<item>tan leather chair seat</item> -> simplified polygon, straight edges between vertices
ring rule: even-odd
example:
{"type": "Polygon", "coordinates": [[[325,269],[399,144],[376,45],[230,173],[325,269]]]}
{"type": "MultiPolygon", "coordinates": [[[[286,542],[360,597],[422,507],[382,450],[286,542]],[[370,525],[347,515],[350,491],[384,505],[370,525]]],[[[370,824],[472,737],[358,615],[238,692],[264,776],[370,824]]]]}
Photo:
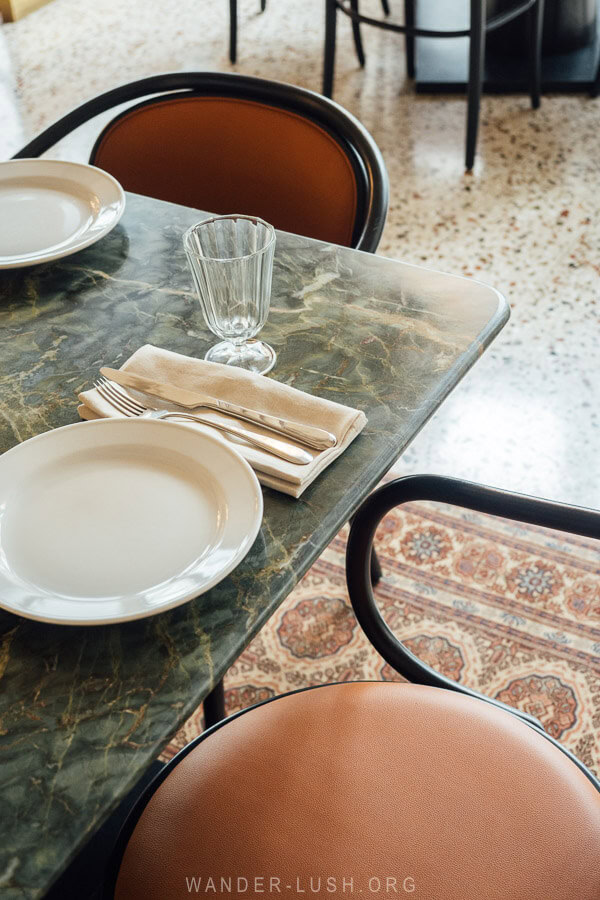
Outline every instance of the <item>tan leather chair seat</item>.
{"type": "Polygon", "coordinates": [[[357,683],[334,685],[285,696],[241,715],[198,744],[172,771],[149,801],[125,850],[115,896],[120,900],[171,900],[192,896],[253,897],[349,897],[412,897],[435,900],[600,900],[600,794],[573,762],[524,723],[490,705],[462,695],[423,686],[389,683],[357,683]]]}

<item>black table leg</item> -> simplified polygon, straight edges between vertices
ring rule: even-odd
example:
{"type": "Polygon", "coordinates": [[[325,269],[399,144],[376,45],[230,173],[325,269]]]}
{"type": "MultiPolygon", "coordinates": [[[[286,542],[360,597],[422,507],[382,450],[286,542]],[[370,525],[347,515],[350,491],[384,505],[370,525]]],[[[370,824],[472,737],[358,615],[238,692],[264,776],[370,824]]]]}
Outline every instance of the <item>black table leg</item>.
{"type": "Polygon", "coordinates": [[[205,723],[205,728],[208,728],[225,718],[225,710],[224,687],[222,678],[204,699],[203,704],[205,723]]]}
{"type": "MultiPolygon", "coordinates": [[[[373,545],[371,556],[370,568],[371,580],[373,587],[377,585],[382,576],[382,569],[374,546],[373,545]]],[[[355,517],[354,516],[349,521],[351,525],[355,517]]]]}
{"type": "Polygon", "coordinates": [[[593,83],[590,94],[592,98],[597,98],[600,93],[600,63],[599,63],[594,83],[593,83]]]}

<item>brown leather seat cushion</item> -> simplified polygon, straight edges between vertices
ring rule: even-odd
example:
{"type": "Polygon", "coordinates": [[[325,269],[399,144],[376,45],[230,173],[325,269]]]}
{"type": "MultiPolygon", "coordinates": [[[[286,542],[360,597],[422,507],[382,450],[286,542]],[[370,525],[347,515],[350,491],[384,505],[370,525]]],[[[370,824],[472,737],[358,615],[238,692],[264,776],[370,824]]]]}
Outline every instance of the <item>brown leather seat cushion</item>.
{"type": "Polygon", "coordinates": [[[129,111],[109,127],[96,150],[93,162],[115,176],[127,190],[219,214],[235,213],[258,215],[280,229],[344,245],[350,245],[357,206],[356,178],[348,156],[330,134],[315,123],[295,113],[256,102],[231,98],[189,97],[154,102],[129,111]]]}
{"type": "Polygon", "coordinates": [[[117,884],[117,900],[172,900],[196,895],[191,878],[200,878],[198,895],[254,898],[259,893],[254,878],[269,897],[357,895],[387,897],[412,895],[427,900],[596,900],[600,897],[600,794],[568,757],[517,719],[480,701],[434,688],[390,683],[359,683],[329,686],[283,697],[240,716],[199,744],[174,769],[149,802],[126,849],[117,884]]]}

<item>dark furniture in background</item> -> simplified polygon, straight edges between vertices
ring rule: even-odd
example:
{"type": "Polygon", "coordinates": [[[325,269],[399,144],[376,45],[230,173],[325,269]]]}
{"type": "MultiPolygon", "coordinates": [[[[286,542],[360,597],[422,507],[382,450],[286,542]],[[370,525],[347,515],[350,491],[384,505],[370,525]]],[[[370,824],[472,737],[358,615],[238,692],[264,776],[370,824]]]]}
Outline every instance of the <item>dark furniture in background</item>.
{"type": "Polygon", "coordinates": [[[392,667],[411,682],[445,689],[476,698],[503,709],[524,720],[555,745],[577,765],[600,791],[600,782],[573,754],[544,732],[539,722],[528,715],[443,676],[417,658],[392,632],[382,616],[373,593],[370,568],[374,537],[378,524],[390,510],[406,502],[419,501],[437,501],[488,514],[600,540],[600,512],[561,504],[496,489],[442,476],[423,475],[399,478],[377,489],[363,504],[354,517],[347,545],[346,568],[348,590],[357,619],[374,647],[392,667]]]}
{"type": "MultiPolygon", "coordinates": [[[[229,0],[230,21],[229,42],[229,56],[231,63],[235,64],[237,60],[237,31],[238,17],[237,0],[229,0]]],[[[362,49],[362,43],[358,23],[353,23],[353,32],[356,50],[361,66],[364,64],[364,55],[362,49]]],[[[385,15],[389,15],[390,11],[389,7],[388,0],[381,0],[382,8],[385,15]]],[[[266,8],[266,0],[260,0],[260,11],[264,12],[266,8]]],[[[352,1],[357,3],[357,0],[352,1]]]]}
{"type": "MultiPolygon", "coordinates": [[[[598,0],[545,0],[542,39],[542,91],[561,92],[587,91],[592,88],[600,62],[600,20],[598,0]]],[[[492,93],[522,92],[527,89],[529,74],[528,32],[517,19],[494,31],[488,35],[483,90],[492,93]]],[[[463,92],[467,87],[468,43],[465,39],[452,42],[433,40],[417,40],[415,89],[418,93],[463,92]]],[[[437,27],[450,30],[463,27],[465,19],[465,0],[444,0],[443,4],[431,0],[419,0],[417,22],[421,28],[437,27]]],[[[508,10],[515,0],[487,0],[488,18],[508,10]]]]}
{"type": "Polygon", "coordinates": [[[470,0],[470,28],[451,31],[419,28],[416,23],[417,9],[415,0],[405,0],[405,24],[401,25],[359,14],[358,0],[326,0],[326,20],[323,83],[323,95],[332,97],[334,74],[337,16],[339,10],[351,19],[355,28],[361,23],[405,34],[407,49],[407,66],[409,77],[414,77],[414,42],[416,37],[445,38],[469,37],[469,64],[466,151],[465,165],[468,171],[472,169],[474,163],[478,128],[480,99],[482,94],[486,34],[528,12],[530,33],[529,46],[531,103],[534,109],[539,107],[541,87],[541,46],[544,0],[532,0],[511,4],[511,9],[491,17],[487,16],[486,0],[470,0]]]}
{"type": "MultiPolygon", "coordinates": [[[[542,33],[542,55],[557,53],[563,53],[582,48],[593,41],[596,34],[597,0],[545,0],[542,33]]],[[[527,32],[520,27],[518,22],[513,21],[491,34],[487,45],[501,50],[508,56],[518,56],[527,54],[527,32]]],[[[514,0],[487,0],[487,16],[503,15],[514,4],[514,0]]]]}
{"type": "Polygon", "coordinates": [[[359,121],[339,105],[313,92],[286,84],[232,73],[187,72],[156,75],[118,87],[83,103],[29,142],[14,158],[38,157],[77,127],[110,108],[145,96],[144,101],[119,113],[99,134],[89,161],[114,175],[126,190],[163,200],[223,214],[233,211],[261,216],[279,229],[374,253],[383,229],[388,206],[388,178],[383,158],[372,137],[359,121]]]}

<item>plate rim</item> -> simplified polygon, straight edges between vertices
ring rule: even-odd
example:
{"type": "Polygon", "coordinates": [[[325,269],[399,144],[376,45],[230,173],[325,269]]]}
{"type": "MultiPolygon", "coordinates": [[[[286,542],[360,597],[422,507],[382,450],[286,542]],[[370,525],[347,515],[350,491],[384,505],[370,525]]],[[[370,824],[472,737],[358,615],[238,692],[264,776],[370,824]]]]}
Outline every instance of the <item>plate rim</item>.
{"type": "Polygon", "coordinates": [[[228,564],[201,587],[167,602],[158,608],[145,610],[137,613],[100,618],[78,619],[34,614],[17,609],[8,603],[0,596],[0,609],[28,620],[48,624],[78,627],[112,625],[135,621],[162,614],[201,596],[225,579],[249,553],[259,533],[262,523],[264,511],[264,500],[262,490],[255,472],[245,458],[227,442],[218,435],[195,429],[183,424],[169,421],[146,420],[130,418],[106,418],[73,423],[43,432],[15,445],[0,455],[0,467],[4,458],[17,452],[26,444],[37,442],[56,432],[62,432],[78,427],[100,427],[108,425],[122,427],[146,425],[174,428],[205,439],[215,444],[230,455],[247,475],[254,491],[257,502],[256,511],[245,541],[237,550],[228,564]]]}
{"type": "Polygon", "coordinates": [[[0,174],[7,167],[35,163],[63,169],[93,171],[109,182],[116,188],[119,199],[119,205],[112,220],[95,234],[82,239],[67,247],[54,253],[41,251],[31,258],[0,255],[0,270],[28,267],[58,260],[75,253],[90,246],[107,235],[119,222],[123,215],[126,205],[126,195],[122,186],[113,175],[98,167],[90,164],[66,160],[59,160],[41,159],[34,157],[0,161],[0,174]]]}

